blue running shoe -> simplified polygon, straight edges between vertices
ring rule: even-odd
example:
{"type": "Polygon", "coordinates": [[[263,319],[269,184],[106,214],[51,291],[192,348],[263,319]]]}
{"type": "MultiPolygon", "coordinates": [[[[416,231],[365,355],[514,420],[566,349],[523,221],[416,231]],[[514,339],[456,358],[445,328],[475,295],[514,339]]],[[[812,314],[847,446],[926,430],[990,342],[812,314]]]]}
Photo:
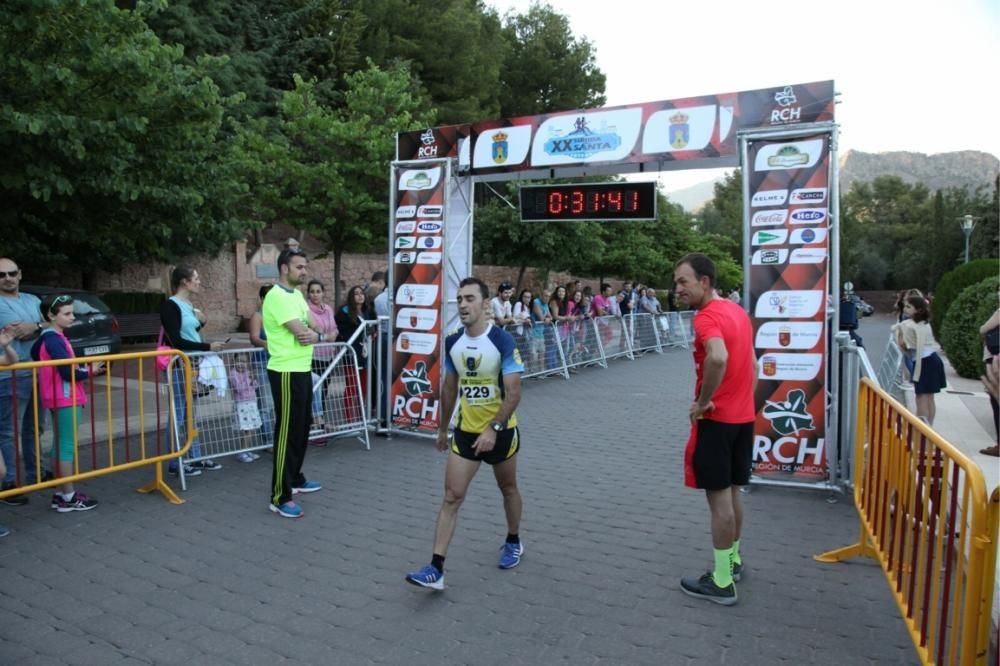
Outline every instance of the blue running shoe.
{"type": "Polygon", "coordinates": [[[504,569],[510,569],[516,567],[519,563],[524,551],[523,543],[514,544],[505,542],[501,549],[501,553],[498,564],[499,568],[504,569]]]}
{"type": "Polygon", "coordinates": [[[444,574],[430,563],[419,570],[408,573],[405,580],[414,585],[436,590],[444,590],[444,574]]]}
{"type": "Polygon", "coordinates": [[[288,518],[300,518],[303,514],[302,508],[290,500],[280,505],[270,504],[269,507],[271,511],[279,514],[280,516],[288,518]]]}
{"type": "Polygon", "coordinates": [[[306,493],[310,493],[318,491],[322,489],[322,487],[320,483],[313,481],[307,481],[299,486],[294,486],[292,490],[293,494],[306,493]]]}

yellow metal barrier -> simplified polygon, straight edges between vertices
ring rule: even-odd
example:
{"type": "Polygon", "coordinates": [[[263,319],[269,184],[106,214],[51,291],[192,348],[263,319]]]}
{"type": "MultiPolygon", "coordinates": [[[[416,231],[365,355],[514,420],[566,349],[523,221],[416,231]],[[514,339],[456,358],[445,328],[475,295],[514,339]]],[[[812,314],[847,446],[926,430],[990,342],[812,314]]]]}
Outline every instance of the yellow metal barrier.
{"type": "MultiPolygon", "coordinates": [[[[185,503],[165,482],[161,463],[181,458],[188,452],[197,433],[192,417],[192,365],[189,357],[176,349],[23,363],[0,368],[0,372],[11,377],[12,393],[16,393],[16,382],[31,382],[31,395],[27,408],[34,434],[34,476],[38,482],[0,491],[0,499],[149,465],[155,465],[155,479],[136,490],[142,493],[160,492],[173,504],[185,503]],[[78,382],[84,389],[87,399],[81,413],[73,412],[73,473],[43,480],[43,417],[39,373],[42,368],[65,366],[75,368],[91,366],[104,362],[106,373],[80,381],[74,375],[70,383],[70,394],[75,395],[78,382]],[[173,396],[170,380],[156,365],[157,357],[175,357],[172,362],[183,366],[183,398],[186,402],[186,440],[180,450],[170,450],[169,435],[163,435],[167,428],[173,429],[171,403],[173,396]],[[90,456],[81,455],[80,425],[89,423],[90,456]],[[30,378],[15,378],[19,372],[30,371],[30,378]],[[161,399],[161,387],[166,387],[166,397],[161,399]],[[150,388],[152,382],[153,399],[146,395],[150,388]],[[103,380],[104,387],[97,386],[96,379],[103,380]]],[[[15,465],[20,469],[22,421],[17,417],[23,406],[18,406],[15,395],[12,418],[14,437],[15,465]]],[[[49,430],[54,431],[56,426],[49,417],[49,430]]],[[[55,456],[55,435],[53,431],[52,445],[55,456]]]]}
{"type": "Polygon", "coordinates": [[[858,543],[815,556],[820,562],[835,562],[860,555],[873,558],[880,562],[922,664],[985,665],[989,646],[990,618],[996,566],[1000,489],[987,496],[983,474],[979,467],[869,379],[863,379],[859,394],[857,433],[855,447],[854,497],[861,523],[858,543]]]}

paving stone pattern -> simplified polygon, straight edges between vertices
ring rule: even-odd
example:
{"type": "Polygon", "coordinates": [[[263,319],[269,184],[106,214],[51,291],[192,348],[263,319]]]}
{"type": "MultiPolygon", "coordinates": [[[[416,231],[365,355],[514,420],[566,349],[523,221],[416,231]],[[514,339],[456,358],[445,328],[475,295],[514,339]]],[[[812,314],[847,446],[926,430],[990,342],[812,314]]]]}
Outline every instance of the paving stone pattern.
{"type": "Polygon", "coordinates": [[[0,544],[0,664],[56,666],[62,664],[472,664],[914,664],[918,661],[880,569],[868,560],[821,566],[812,555],[851,542],[857,535],[857,516],[848,498],[832,504],[825,493],[756,487],[748,497],[743,551],[748,571],[739,587],[740,604],[729,609],[685,596],[678,589],[679,577],[704,572],[712,561],[703,494],[683,488],[681,466],[693,372],[690,354],[680,350],[582,371],[572,378],[528,381],[520,410],[524,448],[518,457],[525,508],[521,533],[527,549],[520,567],[505,572],[495,566],[505,532],[501,498],[487,468],[473,481],[446,563],[446,591],[436,594],[403,583],[404,573],[429,561],[434,518],[441,498],[444,458],[429,441],[410,438],[375,439],[369,453],[355,440],[340,440],[325,448],[310,448],[304,470],[325,489],[301,498],[306,517],[296,521],[278,518],[267,510],[270,457],[249,465],[223,458],[224,470],[190,479],[183,506],[133,492],[151,472],[130,472],[78,485],[102,501],[96,511],[60,515],[48,508],[48,494],[35,494],[25,508],[0,507],[0,522],[14,529],[0,544]]]}

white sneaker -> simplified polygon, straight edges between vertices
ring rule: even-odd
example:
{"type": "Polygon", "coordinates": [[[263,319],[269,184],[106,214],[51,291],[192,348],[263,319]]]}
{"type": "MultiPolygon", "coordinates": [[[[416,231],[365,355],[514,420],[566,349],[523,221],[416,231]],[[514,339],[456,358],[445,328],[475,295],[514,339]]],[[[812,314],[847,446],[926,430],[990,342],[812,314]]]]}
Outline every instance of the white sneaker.
{"type": "Polygon", "coordinates": [[[251,453],[247,452],[242,452],[236,455],[237,460],[243,463],[252,463],[256,459],[251,453]]]}

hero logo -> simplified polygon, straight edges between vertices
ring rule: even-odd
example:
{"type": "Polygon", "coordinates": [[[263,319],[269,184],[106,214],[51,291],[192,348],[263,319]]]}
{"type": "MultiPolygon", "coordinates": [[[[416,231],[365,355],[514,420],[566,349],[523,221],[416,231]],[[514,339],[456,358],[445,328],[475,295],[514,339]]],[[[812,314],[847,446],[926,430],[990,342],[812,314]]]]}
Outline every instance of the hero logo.
{"type": "Polygon", "coordinates": [[[422,145],[418,150],[417,159],[432,158],[437,156],[438,152],[438,148],[434,134],[433,129],[426,129],[421,133],[420,138],[422,145]]]}
{"type": "Polygon", "coordinates": [[[442,224],[435,222],[422,222],[417,225],[417,229],[418,233],[432,233],[439,232],[442,228],[442,224]]]}
{"type": "Polygon", "coordinates": [[[767,226],[780,225],[785,223],[788,215],[787,209],[772,210],[760,211],[754,213],[752,220],[752,226],[767,226]]]}
{"type": "Polygon", "coordinates": [[[755,436],[752,459],[756,462],[765,462],[771,459],[782,464],[800,466],[804,464],[823,465],[824,438],[817,438],[814,443],[807,437],[798,437],[802,431],[815,431],[814,419],[807,409],[806,394],[802,389],[793,389],[787,393],[785,401],[774,401],[766,400],[762,415],[769,420],[773,429],[780,437],[774,441],[763,435],[755,436]],[[787,455],[782,449],[789,444],[794,445],[795,455],[787,455]],[[812,461],[805,460],[811,453],[813,457],[812,461]]]}
{"type": "Polygon", "coordinates": [[[779,205],[784,204],[788,196],[788,189],[782,189],[780,190],[762,190],[755,193],[752,198],[751,203],[751,207],[761,207],[779,205]]]}
{"type": "Polygon", "coordinates": [[[810,223],[817,223],[823,221],[826,217],[826,213],[825,209],[817,208],[808,208],[797,210],[791,214],[791,220],[793,224],[810,223]]]}
{"type": "Polygon", "coordinates": [[[827,192],[827,188],[802,188],[793,190],[789,201],[791,204],[806,203],[819,203],[825,201],[827,192]]]}
{"type": "Polygon", "coordinates": [[[797,99],[792,86],[787,86],[774,94],[774,99],[780,108],[771,109],[770,124],[777,124],[794,122],[798,122],[801,117],[801,107],[797,106],[797,99]]]}

